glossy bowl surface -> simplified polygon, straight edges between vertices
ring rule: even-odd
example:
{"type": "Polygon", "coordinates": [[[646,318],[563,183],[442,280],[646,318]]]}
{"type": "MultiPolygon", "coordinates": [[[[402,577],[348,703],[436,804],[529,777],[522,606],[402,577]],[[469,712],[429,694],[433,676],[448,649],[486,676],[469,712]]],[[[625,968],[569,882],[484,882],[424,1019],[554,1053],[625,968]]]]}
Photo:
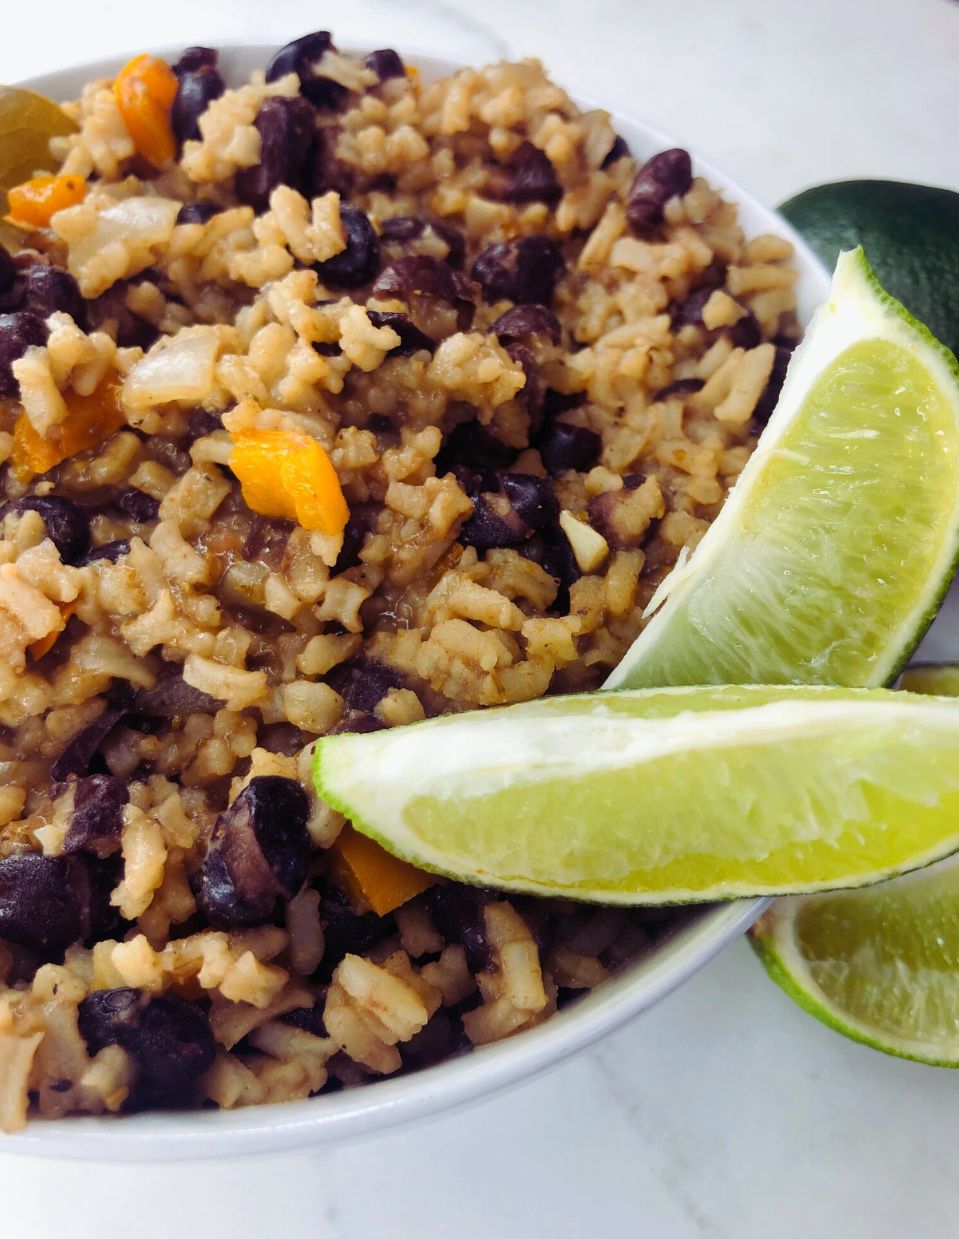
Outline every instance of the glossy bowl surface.
{"type": "MultiPolygon", "coordinates": [[[[203,1111],[31,1122],[23,1132],[0,1139],[0,1151],[32,1155],[104,1160],[177,1160],[271,1152],[362,1137],[488,1097],[554,1066],[646,1010],[684,981],[757,918],[765,900],[720,904],[695,913],[647,955],[622,969],[614,979],[527,1032],[413,1074],[307,1100],[228,1111],[203,1111]]],[[[693,151],[694,168],[739,205],[741,223],[748,236],[771,230],[789,238],[796,247],[799,321],[805,323],[828,292],[828,273],[790,225],[693,151]]],[[[129,57],[112,56],[19,83],[58,100],[74,99],[91,78],[112,76],[129,57]]],[[[243,81],[254,68],[264,67],[275,49],[271,45],[221,45],[221,69],[230,85],[243,81]]],[[[615,125],[638,158],[678,144],[665,134],[623,114],[614,114],[615,125]]],[[[462,67],[455,62],[427,56],[409,56],[427,82],[462,67]]],[[[158,54],[176,59],[183,47],[155,49],[158,54]]],[[[602,106],[593,100],[579,100],[586,107],[602,106]]]]}

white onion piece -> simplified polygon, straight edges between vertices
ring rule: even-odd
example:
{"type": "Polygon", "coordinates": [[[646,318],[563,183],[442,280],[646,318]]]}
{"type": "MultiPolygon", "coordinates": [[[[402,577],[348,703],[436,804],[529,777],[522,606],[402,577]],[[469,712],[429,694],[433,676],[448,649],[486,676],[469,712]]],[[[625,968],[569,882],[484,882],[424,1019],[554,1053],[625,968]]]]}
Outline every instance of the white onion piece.
{"type": "Polygon", "coordinates": [[[121,200],[97,212],[92,220],[88,206],[84,203],[57,213],[52,220],[53,229],[68,243],[68,268],[78,281],[82,294],[88,298],[97,297],[119,279],[128,278],[149,266],[158,250],[167,244],[172,234],[181,204],[175,200],[159,197],[137,196],[121,200]]]}
{"type": "Polygon", "coordinates": [[[129,412],[141,412],[158,405],[179,401],[197,404],[209,398],[214,388],[214,377],[219,341],[215,327],[184,328],[169,340],[161,339],[127,374],[122,390],[122,403],[129,412]]]}

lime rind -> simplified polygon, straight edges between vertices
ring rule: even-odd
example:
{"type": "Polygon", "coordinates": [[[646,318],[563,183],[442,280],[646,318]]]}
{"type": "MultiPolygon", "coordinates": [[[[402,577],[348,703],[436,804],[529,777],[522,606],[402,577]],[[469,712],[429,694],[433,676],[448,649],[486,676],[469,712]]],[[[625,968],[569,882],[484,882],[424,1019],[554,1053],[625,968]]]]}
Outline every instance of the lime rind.
{"type": "Polygon", "coordinates": [[[955,701],[890,692],[819,687],[754,686],[662,689],[556,698],[466,715],[445,716],[387,732],[329,737],[317,743],[315,772],[318,794],[387,850],[418,867],[462,881],[509,890],[620,905],[676,904],[864,886],[935,862],[959,848],[959,775],[949,757],[959,743],[959,709],[955,701]],[[669,818],[674,778],[704,781],[669,818]],[[759,789],[745,776],[772,761],[776,767],[759,789]],[[781,823],[767,839],[757,822],[774,808],[781,823]],[[887,843],[883,811],[907,819],[887,843]],[[849,843],[875,819],[883,823],[860,848],[849,843]],[[940,799],[914,790],[920,776],[933,780],[940,799]],[[716,803],[708,824],[701,808],[707,784],[716,803]],[[814,779],[805,778],[801,758],[814,750],[814,779]],[[837,751],[831,785],[822,767],[837,751]],[[863,810],[860,783],[872,799],[863,810]],[[790,744],[785,765],[776,754],[790,744]],[[644,804],[645,819],[628,806],[644,804]]]}
{"type": "MultiPolygon", "coordinates": [[[[652,618],[603,687],[609,690],[675,681],[665,668],[674,649],[676,619],[685,615],[700,583],[708,581],[722,562],[723,551],[740,540],[737,532],[749,524],[751,504],[762,494],[765,471],[782,452],[782,440],[795,423],[812,383],[852,346],[864,340],[886,341],[919,358],[952,413],[952,421],[959,435],[959,363],[950,351],[881,286],[860,248],[840,255],[829,300],[818,311],[790,363],[779,402],[755,450],[719,514],[691,556],[685,558],[661,584],[648,609],[652,618]]],[[[891,632],[884,634],[883,648],[862,661],[860,683],[875,685],[891,683],[936,615],[959,559],[959,488],[942,520],[943,538],[935,559],[925,567],[921,586],[909,600],[907,611],[891,632]]],[[[805,676],[799,676],[799,668],[778,667],[767,659],[767,671],[754,677],[768,680],[819,677],[812,660],[805,676]]],[[[745,678],[742,666],[729,664],[707,678],[734,680],[745,678]]],[[[813,632],[826,649],[837,634],[813,632]]],[[[761,649],[761,636],[749,638],[761,649]]],[[[722,649],[714,652],[722,663],[722,649]]],[[[803,568],[797,560],[797,577],[803,568]]]]}
{"type": "Polygon", "coordinates": [[[959,1039],[952,1048],[928,1041],[893,1037],[881,1029],[851,1017],[836,1006],[821,989],[810,974],[805,961],[796,949],[792,927],[804,898],[778,900],[749,931],[748,939],[767,974],[795,1003],[826,1026],[852,1040],[889,1055],[933,1066],[951,1068],[959,1068],[959,1039]]]}
{"type": "MultiPolygon", "coordinates": [[[[778,900],[749,931],[749,941],[771,979],[799,1006],[826,1026],[850,1039],[887,1054],[928,1065],[951,1068],[959,1067],[959,1031],[954,1044],[947,1046],[941,1042],[898,1036],[873,1024],[854,1018],[830,999],[812,975],[805,959],[797,948],[795,927],[803,910],[815,914],[823,905],[818,896],[778,900]]],[[[899,682],[903,691],[934,695],[944,699],[959,696],[959,663],[912,663],[903,673],[899,682]]],[[[942,880],[940,876],[947,872],[950,889],[956,885],[954,861],[947,866],[922,870],[912,878],[901,878],[896,886],[901,889],[909,882],[914,893],[919,882],[934,889],[942,880]]],[[[890,899],[894,888],[885,886],[883,898],[890,899]]],[[[926,901],[931,915],[936,916],[932,899],[926,901]]],[[[869,898],[869,891],[863,890],[856,898],[869,898]]],[[[881,990],[882,981],[875,982],[881,990]]]]}
{"type": "Polygon", "coordinates": [[[901,673],[895,684],[897,688],[914,693],[947,697],[959,697],[959,663],[926,663],[913,661],[901,673]]]}

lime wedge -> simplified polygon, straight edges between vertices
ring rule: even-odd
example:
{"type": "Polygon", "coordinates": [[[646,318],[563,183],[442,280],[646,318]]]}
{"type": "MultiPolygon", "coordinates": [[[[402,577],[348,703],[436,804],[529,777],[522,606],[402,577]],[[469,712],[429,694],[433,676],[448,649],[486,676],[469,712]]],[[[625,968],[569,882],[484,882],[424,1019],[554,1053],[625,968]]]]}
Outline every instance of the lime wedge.
{"type": "Polygon", "coordinates": [[[616,904],[659,904],[860,886],[931,862],[959,849],[959,702],[888,691],[813,687],[725,686],[575,695],[439,718],[386,732],[330,736],[317,741],[315,776],[319,794],[392,853],[425,870],[504,889],[616,904]]]}
{"type": "MultiPolygon", "coordinates": [[[[944,1066],[959,1066],[959,863],[952,857],[932,867],[873,888],[778,901],[751,930],[751,940],[771,977],[801,1006],[828,1025],[854,1039],[891,1054],[944,1066]]],[[[903,687],[919,692],[959,696],[959,665],[921,666],[909,667],[902,677],[903,687]]]]}
{"type": "Polygon", "coordinates": [[[959,866],[952,860],[872,889],[778,901],[751,930],[751,940],[770,976],[803,1008],[844,1035],[886,1052],[939,1065],[959,1066],[959,866]]]}
{"type": "Polygon", "coordinates": [[[9,86],[0,86],[0,200],[1,214],[6,213],[6,194],[10,188],[30,178],[38,171],[53,171],[55,162],[51,157],[49,145],[52,137],[65,135],[76,131],[76,125],[55,102],[30,90],[9,86]]]}
{"type": "Polygon", "coordinates": [[[880,287],[860,249],[840,256],[828,302],[818,311],[791,363],[777,407],[737,485],[694,553],[664,581],[651,606],[660,608],[607,681],[606,688],[708,683],[814,683],[863,686],[887,684],[906,660],[937,610],[952,573],[959,548],[959,370],[956,359],[880,287]]]}

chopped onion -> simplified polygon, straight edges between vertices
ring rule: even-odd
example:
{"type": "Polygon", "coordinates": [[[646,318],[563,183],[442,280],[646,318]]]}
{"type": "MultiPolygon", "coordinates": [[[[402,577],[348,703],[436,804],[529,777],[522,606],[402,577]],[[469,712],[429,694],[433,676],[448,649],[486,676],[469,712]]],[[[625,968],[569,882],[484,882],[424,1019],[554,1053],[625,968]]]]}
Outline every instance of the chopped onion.
{"type": "Polygon", "coordinates": [[[181,400],[195,405],[209,398],[214,389],[214,373],[219,343],[215,328],[197,327],[183,329],[168,341],[162,338],[128,373],[122,388],[122,403],[129,412],[140,412],[155,406],[181,400]]]}

